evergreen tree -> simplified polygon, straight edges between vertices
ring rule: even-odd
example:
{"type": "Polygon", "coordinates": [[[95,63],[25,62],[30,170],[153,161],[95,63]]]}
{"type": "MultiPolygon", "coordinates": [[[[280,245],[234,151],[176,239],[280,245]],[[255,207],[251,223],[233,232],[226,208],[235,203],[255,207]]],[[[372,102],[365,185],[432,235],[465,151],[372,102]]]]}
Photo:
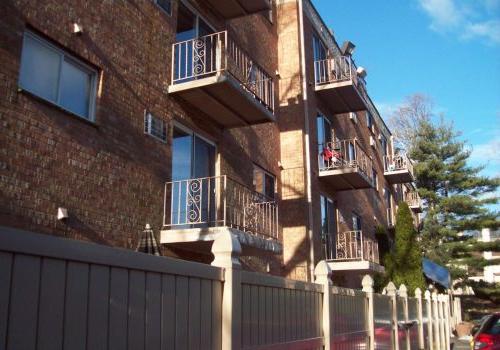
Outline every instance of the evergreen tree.
{"type": "Polygon", "coordinates": [[[395,234],[395,243],[392,253],[385,255],[384,262],[387,278],[392,281],[397,285],[405,284],[408,289],[411,293],[418,287],[423,290],[426,285],[423,274],[422,267],[422,253],[418,238],[418,234],[415,228],[412,215],[408,206],[406,203],[401,203],[398,208],[396,217],[395,234]]]}
{"type": "Polygon", "coordinates": [[[487,264],[500,264],[499,259],[486,261],[480,253],[484,251],[499,251],[500,242],[484,243],[479,242],[466,232],[487,227],[495,229],[499,226],[498,213],[489,210],[487,205],[496,203],[497,199],[494,195],[499,183],[499,179],[492,179],[480,175],[481,167],[473,167],[467,164],[471,153],[466,144],[457,138],[461,135],[455,131],[452,124],[448,124],[442,120],[433,123],[430,119],[421,119],[409,149],[410,158],[416,162],[414,168],[418,191],[426,205],[421,235],[424,254],[433,261],[450,267],[453,278],[467,278],[469,274],[475,274],[487,264]],[[465,264],[469,270],[464,269],[465,264]]]}

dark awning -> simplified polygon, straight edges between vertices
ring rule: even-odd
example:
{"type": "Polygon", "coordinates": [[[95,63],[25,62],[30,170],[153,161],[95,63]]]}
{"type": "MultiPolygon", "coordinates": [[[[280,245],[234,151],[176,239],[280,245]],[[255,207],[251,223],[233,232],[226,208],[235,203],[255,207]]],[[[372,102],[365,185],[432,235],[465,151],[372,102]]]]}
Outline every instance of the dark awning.
{"type": "Polygon", "coordinates": [[[450,273],[448,269],[428,259],[423,258],[422,263],[423,271],[426,277],[448,289],[451,287],[451,280],[450,273]]]}

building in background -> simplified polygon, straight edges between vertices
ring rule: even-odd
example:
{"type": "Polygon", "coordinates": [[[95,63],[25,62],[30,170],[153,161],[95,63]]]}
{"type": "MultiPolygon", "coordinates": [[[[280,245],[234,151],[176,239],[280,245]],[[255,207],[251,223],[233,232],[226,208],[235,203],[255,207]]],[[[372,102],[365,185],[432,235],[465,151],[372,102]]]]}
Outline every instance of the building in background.
{"type": "MultiPolygon", "coordinates": [[[[361,274],[382,272],[375,231],[381,228],[391,233],[399,200],[415,202],[412,163],[407,157],[394,151],[392,136],[368,94],[366,71],[354,63],[352,42],[340,46],[309,0],[268,1],[162,0],[114,2],[93,1],[87,6],[53,0],[41,0],[36,3],[8,0],[1,3],[0,49],[1,73],[0,119],[2,124],[0,168],[0,224],[118,247],[134,248],[146,222],[158,233],[163,254],[206,263],[212,261],[211,244],[221,230],[230,230],[242,243],[244,268],[310,281],[317,261],[327,258],[338,284],[359,287],[361,274]]],[[[419,203],[412,206],[418,218],[419,203]]]]}
{"type": "MultiPolygon", "coordinates": [[[[484,267],[482,275],[477,275],[469,278],[476,281],[484,281],[490,283],[500,283],[500,265],[490,265],[484,267]]],[[[474,231],[473,234],[480,242],[491,242],[496,241],[500,239],[500,231],[496,230],[494,231],[488,228],[484,228],[480,231],[474,231]]],[[[482,253],[485,260],[500,259],[500,253],[496,252],[487,251],[482,253]]]]}

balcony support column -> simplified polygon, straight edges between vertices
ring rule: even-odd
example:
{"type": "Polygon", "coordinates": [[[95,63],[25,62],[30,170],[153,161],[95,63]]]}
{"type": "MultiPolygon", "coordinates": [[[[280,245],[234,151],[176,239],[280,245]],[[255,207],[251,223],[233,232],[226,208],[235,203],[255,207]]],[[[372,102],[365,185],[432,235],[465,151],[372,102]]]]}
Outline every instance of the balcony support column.
{"type": "Polygon", "coordinates": [[[241,265],[239,260],[242,250],[238,239],[228,231],[220,234],[215,240],[212,247],[212,252],[215,257],[211,265],[224,268],[224,277],[222,307],[222,350],[229,350],[240,349],[241,341],[241,265]]]}

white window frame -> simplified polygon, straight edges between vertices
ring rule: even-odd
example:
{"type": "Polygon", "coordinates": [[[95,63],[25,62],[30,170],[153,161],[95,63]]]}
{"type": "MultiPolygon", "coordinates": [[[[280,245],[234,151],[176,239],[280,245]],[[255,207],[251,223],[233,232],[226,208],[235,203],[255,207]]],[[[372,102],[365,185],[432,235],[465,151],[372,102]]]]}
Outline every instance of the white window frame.
{"type": "MultiPolygon", "coordinates": [[[[51,43],[47,40],[28,30],[24,32],[23,39],[23,48],[22,53],[23,55],[26,42],[26,38],[28,37],[56,53],[60,56],[61,62],[65,60],[70,61],[73,65],[78,66],[87,71],[91,76],[89,96],[88,116],[82,115],[61,105],[59,101],[53,101],[39,95],[35,92],[31,91],[28,87],[22,86],[20,78],[21,77],[22,63],[22,55],[21,57],[21,63],[18,81],[18,87],[22,90],[26,91],[35,96],[71,114],[90,122],[95,123],[95,111],[97,92],[97,84],[99,73],[96,69],[83,62],[82,60],[77,58],[51,43]]],[[[57,93],[57,99],[59,100],[60,94],[60,87],[62,64],[60,64],[59,71],[57,93]]]]}

